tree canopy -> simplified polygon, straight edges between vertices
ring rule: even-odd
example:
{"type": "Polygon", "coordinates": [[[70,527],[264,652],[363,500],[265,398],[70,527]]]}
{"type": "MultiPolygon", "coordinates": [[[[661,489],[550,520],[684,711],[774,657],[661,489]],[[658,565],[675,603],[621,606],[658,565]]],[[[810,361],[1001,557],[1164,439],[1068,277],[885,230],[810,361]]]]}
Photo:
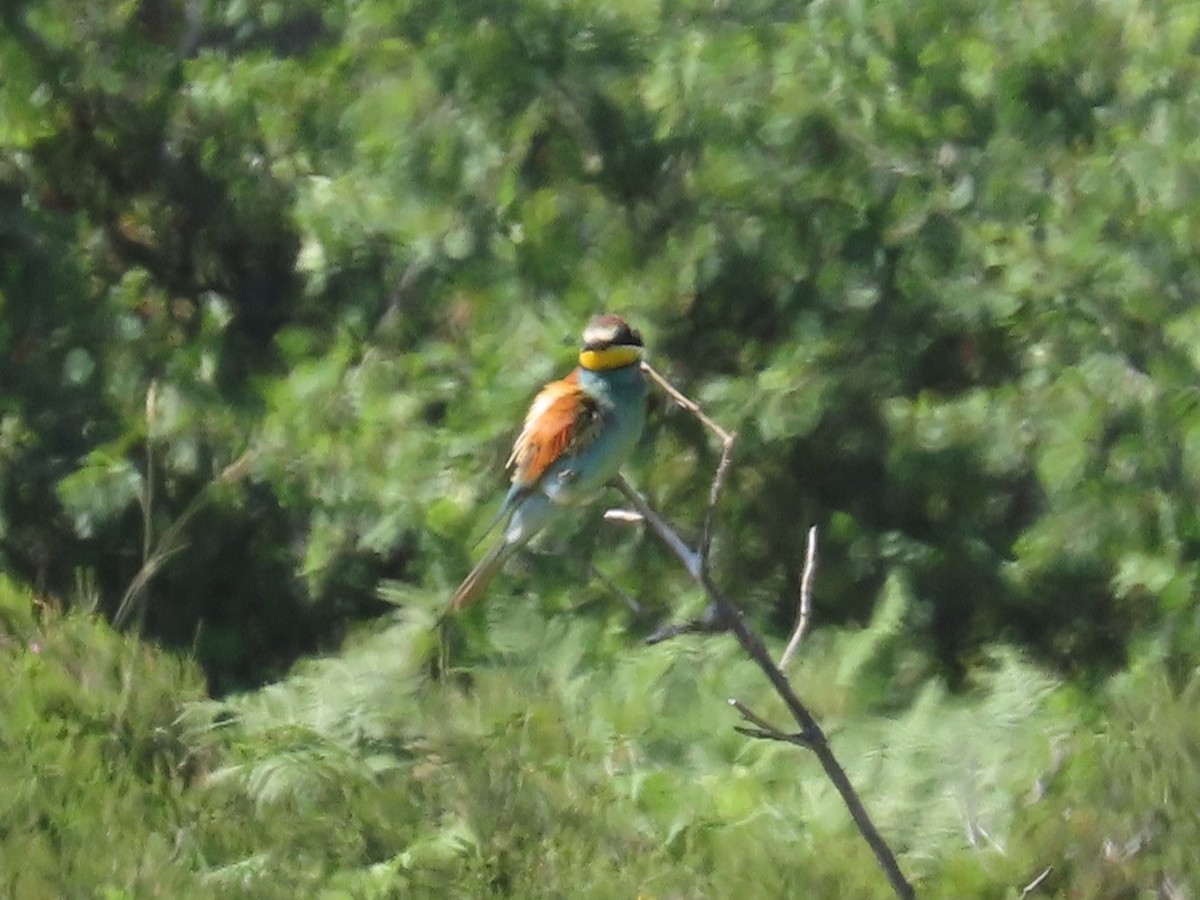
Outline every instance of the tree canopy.
{"type": "MultiPolygon", "coordinates": [[[[814,638],[805,670],[820,710],[846,727],[845,752],[930,896],[1008,896],[1052,865],[1052,888],[1094,894],[1198,879],[1176,814],[1200,789],[1162,758],[1191,757],[1186,710],[1200,643],[1196,601],[1200,483],[1199,145],[1200,13],[1192,3],[693,0],[357,0],[343,3],[9,0],[0,9],[0,565],[11,610],[0,626],[0,650],[30,713],[11,726],[0,753],[64,739],[43,721],[44,644],[63,647],[61,679],[92,683],[70,660],[103,653],[163,678],[62,715],[77,728],[131,728],[119,744],[86,744],[95,773],[130,759],[146,797],[187,797],[169,812],[116,811],[150,830],[179,827],[193,890],[343,891],[352,897],[457,884],[466,895],[555,896],[590,871],[599,896],[716,896],[749,882],[751,896],[775,896],[803,872],[817,895],[874,896],[880,885],[857,883],[845,824],[783,758],[724,733],[723,695],[743,674],[721,643],[637,647],[657,622],[694,613],[703,600],[646,535],[586,511],[506,570],[451,651],[457,679],[432,679],[430,620],[471,563],[471,544],[501,497],[506,452],[532,393],[573,365],[573,343],[590,313],[617,310],[643,330],[654,363],[740,438],[718,522],[714,573],[769,635],[787,635],[808,526],[823,535],[814,638]],[[564,835],[541,861],[528,848],[540,825],[564,835]],[[320,826],[324,802],[347,829],[335,847],[320,826]],[[1144,841],[1111,866],[1099,848],[1144,841]],[[1177,777],[1165,812],[1150,783],[1177,777]],[[951,765],[960,733],[973,732],[970,752],[951,765]],[[879,746],[897,747],[896,760],[872,769],[879,746]],[[213,822],[238,823],[226,842],[213,822]],[[495,768],[475,763],[491,743],[495,768]]],[[[659,508],[698,530],[718,452],[696,422],[659,397],[628,475],[659,508]]],[[[114,861],[112,890],[148,891],[159,862],[114,861]]],[[[56,890],[100,883],[94,870],[68,867],[56,890]]]]}

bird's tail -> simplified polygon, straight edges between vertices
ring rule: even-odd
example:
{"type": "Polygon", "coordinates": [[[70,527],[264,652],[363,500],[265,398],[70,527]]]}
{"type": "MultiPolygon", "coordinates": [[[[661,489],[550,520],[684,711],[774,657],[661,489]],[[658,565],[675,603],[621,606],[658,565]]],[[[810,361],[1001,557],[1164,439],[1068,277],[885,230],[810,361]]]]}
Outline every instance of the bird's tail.
{"type": "Polygon", "coordinates": [[[448,612],[455,613],[465,608],[478,599],[492,578],[497,573],[516,547],[504,539],[497,542],[480,561],[476,564],[457,589],[452,597],[448,612]]]}

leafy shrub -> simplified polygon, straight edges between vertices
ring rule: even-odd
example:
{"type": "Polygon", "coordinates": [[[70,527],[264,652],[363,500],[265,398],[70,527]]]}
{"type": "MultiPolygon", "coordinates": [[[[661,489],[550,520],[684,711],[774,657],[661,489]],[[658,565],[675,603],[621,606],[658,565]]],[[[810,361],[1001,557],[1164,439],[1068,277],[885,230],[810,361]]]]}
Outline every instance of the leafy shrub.
{"type": "Polygon", "coordinates": [[[0,883],[11,896],[187,894],[196,883],[177,862],[194,821],[195,807],[189,803],[188,782],[199,765],[184,742],[177,721],[179,704],[202,697],[202,680],[196,667],[130,637],[115,634],[103,621],[84,610],[62,613],[4,579],[0,584],[0,666],[7,700],[0,724],[0,763],[4,767],[6,788],[0,808],[0,883]]]}
{"type": "MultiPolygon", "coordinates": [[[[226,748],[232,762],[212,774],[210,789],[246,798],[260,834],[251,846],[224,860],[206,877],[217,883],[306,894],[328,885],[350,892],[531,896],[774,896],[805,882],[822,894],[886,896],[886,886],[838,798],[809,758],[792,747],[752,742],[735,733],[724,697],[734,695],[771,712],[756,669],[737,655],[732,641],[678,642],[598,653],[592,648],[612,640],[585,618],[561,616],[546,619],[512,601],[490,607],[483,654],[452,663],[453,679],[433,682],[426,677],[432,621],[415,613],[404,614],[387,630],[365,637],[338,657],[309,664],[285,682],[230,701],[193,707],[188,716],[197,739],[226,748]]],[[[921,661],[894,666],[905,654],[907,595],[895,587],[891,614],[858,634],[814,634],[794,679],[833,731],[834,746],[918,883],[932,895],[1002,895],[1023,872],[1005,849],[1024,793],[1044,770],[1052,749],[1072,731],[1071,717],[1052,711],[1053,681],[1010,653],[997,653],[966,697],[952,697],[935,682],[909,680],[921,661]]]]}

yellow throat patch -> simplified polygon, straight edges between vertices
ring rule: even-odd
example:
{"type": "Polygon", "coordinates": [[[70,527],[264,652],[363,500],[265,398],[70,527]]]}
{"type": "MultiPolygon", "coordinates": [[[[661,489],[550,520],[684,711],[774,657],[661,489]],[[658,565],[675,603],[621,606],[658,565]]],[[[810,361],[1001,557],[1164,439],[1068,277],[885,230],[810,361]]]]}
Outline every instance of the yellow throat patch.
{"type": "Polygon", "coordinates": [[[594,350],[581,350],[579,356],[579,364],[582,368],[592,371],[604,371],[624,367],[640,361],[642,357],[642,348],[633,346],[613,346],[602,349],[594,350]]]}

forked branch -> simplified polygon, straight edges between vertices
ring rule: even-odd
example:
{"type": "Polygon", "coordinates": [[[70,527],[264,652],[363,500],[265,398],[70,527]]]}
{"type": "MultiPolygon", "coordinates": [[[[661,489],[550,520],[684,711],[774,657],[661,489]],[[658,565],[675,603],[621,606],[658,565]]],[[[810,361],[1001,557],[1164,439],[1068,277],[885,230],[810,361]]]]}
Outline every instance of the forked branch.
{"type": "MultiPolygon", "coordinates": [[[[735,437],[707,417],[700,408],[645,363],[642,367],[671,397],[717,435],[722,443],[722,456],[714,476],[699,548],[692,549],[675,528],[648,503],[621,475],[613,483],[629,503],[683,565],[709,598],[709,608],[702,619],[684,626],[668,626],[653,637],[662,640],[684,633],[730,631],[746,653],[753,659],[787,707],[800,731],[791,734],[775,727],[738,700],[729,701],[754,728],[741,727],[737,729],[751,737],[789,742],[811,750],[842,798],[862,836],[867,841],[897,896],[910,899],[916,895],[904,876],[890,848],[874,824],[847,775],[833,753],[823,730],[792,688],[781,667],[774,663],[760,636],[747,623],[736,603],[713,582],[708,565],[715,511],[729,467],[735,437]]],[[[787,662],[802,638],[808,617],[806,597],[811,594],[811,580],[815,565],[815,534],[811,533],[801,591],[801,606],[797,627],[781,662],[787,662]]]]}

